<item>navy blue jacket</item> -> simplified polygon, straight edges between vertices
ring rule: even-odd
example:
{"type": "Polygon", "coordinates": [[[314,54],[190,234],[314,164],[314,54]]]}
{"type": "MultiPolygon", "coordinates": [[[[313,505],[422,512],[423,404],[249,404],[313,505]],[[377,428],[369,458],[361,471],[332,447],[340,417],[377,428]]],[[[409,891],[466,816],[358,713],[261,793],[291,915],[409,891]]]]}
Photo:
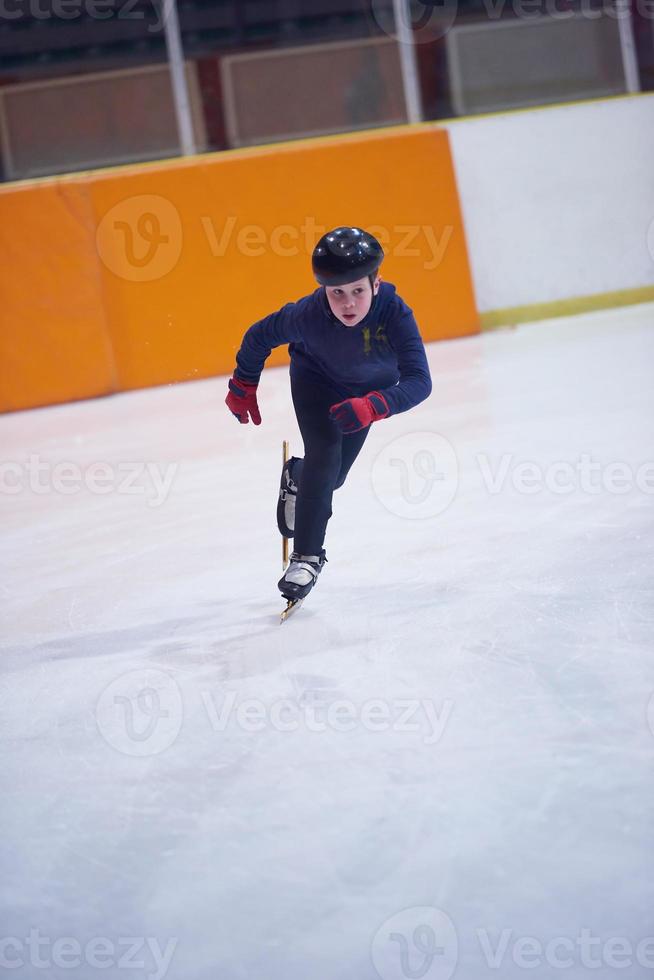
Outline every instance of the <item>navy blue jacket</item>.
{"type": "Polygon", "coordinates": [[[236,358],[237,363],[236,376],[250,382],[258,382],[265,362],[272,349],[288,343],[292,372],[319,381],[326,381],[345,398],[364,395],[373,390],[380,391],[387,400],[391,415],[406,411],[427,398],[431,391],[431,379],[422,339],[411,310],[397,294],[393,284],[382,282],[369,312],[360,323],[352,327],[345,326],[331,312],[323,287],[255,323],[246,332],[236,358]]]}

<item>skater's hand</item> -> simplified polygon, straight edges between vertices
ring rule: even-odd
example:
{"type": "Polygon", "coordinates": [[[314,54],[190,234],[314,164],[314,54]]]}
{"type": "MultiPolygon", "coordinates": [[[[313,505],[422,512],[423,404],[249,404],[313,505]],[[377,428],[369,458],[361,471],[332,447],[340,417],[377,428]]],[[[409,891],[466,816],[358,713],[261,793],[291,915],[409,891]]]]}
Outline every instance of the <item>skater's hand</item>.
{"type": "Polygon", "coordinates": [[[374,391],[362,397],[351,398],[331,406],[329,412],[330,419],[336,423],[343,433],[349,434],[368,427],[373,422],[386,417],[390,414],[390,410],[384,397],[380,392],[374,391]]]}
{"type": "Polygon", "coordinates": [[[256,394],[257,384],[240,379],[233,375],[229,382],[229,391],[224,403],[241,424],[247,424],[250,416],[255,425],[262,424],[256,394]]]}

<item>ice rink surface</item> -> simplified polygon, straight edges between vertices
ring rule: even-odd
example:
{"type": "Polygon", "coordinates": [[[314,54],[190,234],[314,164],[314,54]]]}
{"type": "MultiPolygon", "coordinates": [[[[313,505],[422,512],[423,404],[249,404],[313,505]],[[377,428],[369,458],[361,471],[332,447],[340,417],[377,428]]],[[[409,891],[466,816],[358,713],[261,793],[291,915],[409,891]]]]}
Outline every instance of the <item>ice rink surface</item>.
{"type": "Polygon", "coordinates": [[[654,306],[646,305],[536,324],[428,346],[434,394],[414,411],[375,424],[344,488],[336,492],[326,546],[329,562],[302,611],[279,626],[281,557],[274,517],[283,437],[301,454],[285,368],[264,371],[259,393],[263,425],[240,427],[224,408],[225,379],[219,378],[4,416],[0,421],[3,445],[2,804],[2,966],[14,980],[167,977],[171,980],[461,980],[654,976],[654,641],[654,306]]]}

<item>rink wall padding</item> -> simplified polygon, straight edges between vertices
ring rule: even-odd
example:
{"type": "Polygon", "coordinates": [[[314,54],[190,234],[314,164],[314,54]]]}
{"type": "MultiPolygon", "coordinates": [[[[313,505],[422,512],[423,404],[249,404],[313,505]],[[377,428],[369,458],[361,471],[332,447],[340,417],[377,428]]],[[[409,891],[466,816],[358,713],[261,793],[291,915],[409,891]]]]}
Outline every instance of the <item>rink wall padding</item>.
{"type": "MultiPolygon", "coordinates": [[[[458,194],[447,132],[433,127],[400,127],[361,134],[310,140],[23,183],[0,188],[0,239],[5,259],[0,268],[2,365],[0,409],[6,411],[107,394],[112,392],[230,373],[243,333],[252,322],[316,288],[310,272],[310,252],[325,229],[348,222],[373,229],[383,241],[387,256],[382,272],[413,308],[426,341],[474,334],[480,330],[458,194]]],[[[269,366],[288,362],[287,348],[279,348],[268,359],[269,366]]]]}
{"type": "Polygon", "coordinates": [[[111,341],[103,298],[103,285],[95,252],[93,207],[87,188],[81,183],[72,182],[64,184],[43,184],[28,191],[4,192],[0,199],[0,408],[7,410],[64,401],[108,393],[115,390],[116,382],[111,341]]]}

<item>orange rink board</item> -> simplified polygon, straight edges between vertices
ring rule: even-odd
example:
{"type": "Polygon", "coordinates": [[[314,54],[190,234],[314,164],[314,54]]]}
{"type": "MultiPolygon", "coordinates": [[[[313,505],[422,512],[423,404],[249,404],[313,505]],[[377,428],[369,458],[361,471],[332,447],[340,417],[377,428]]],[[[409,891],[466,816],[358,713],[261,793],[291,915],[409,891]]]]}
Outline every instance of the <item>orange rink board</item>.
{"type": "MultiPolygon", "coordinates": [[[[447,132],[434,127],[403,127],[348,136],[314,139],[0,187],[0,288],[3,298],[0,325],[0,410],[5,411],[95,396],[123,390],[231,373],[243,333],[256,320],[317,288],[310,270],[310,253],[323,231],[343,223],[362,226],[379,236],[387,256],[381,271],[413,309],[425,341],[477,333],[479,328],[447,132]]],[[[289,361],[285,346],[274,351],[267,363],[276,366],[289,361]]]]}

